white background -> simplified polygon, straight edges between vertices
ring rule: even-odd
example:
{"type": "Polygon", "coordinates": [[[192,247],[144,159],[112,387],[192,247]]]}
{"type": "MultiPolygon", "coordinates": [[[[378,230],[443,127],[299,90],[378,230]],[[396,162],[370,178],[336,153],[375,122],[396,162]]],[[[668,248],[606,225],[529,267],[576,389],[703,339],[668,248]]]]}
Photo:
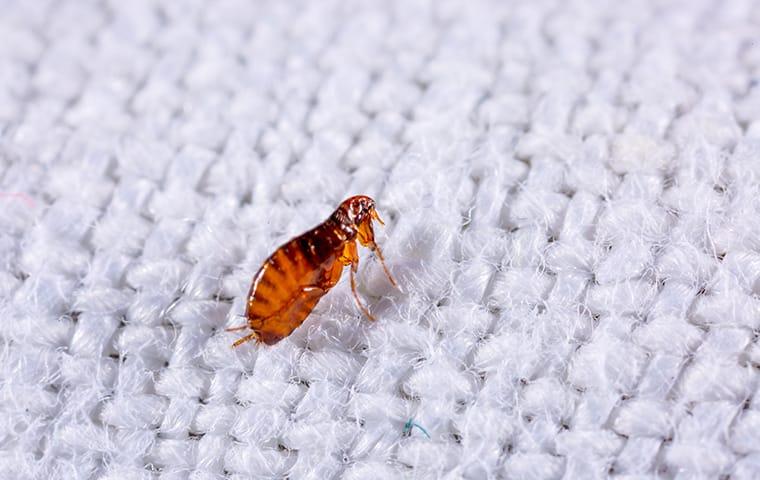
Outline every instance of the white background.
{"type": "Polygon", "coordinates": [[[757,478],[760,474],[760,182],[760,4],[748,1],[399,2],[115,2],[65,1],[4,2],[0,19],[0,476],[4,478],[314,478],[582,478],[622,476],[757,478]],[[326,296],[302,327],[279,345],[229,348],[237,336],[222,329],[239,325],[251,277],[267,255],[283,241],[322,221],[342,199],[357,192],[374,196],[388,225],[377,238],[404,291],[392,290],[370,252],[363,251],[358,284],[378,322],[362,319],[344,281],[326,296]]]}

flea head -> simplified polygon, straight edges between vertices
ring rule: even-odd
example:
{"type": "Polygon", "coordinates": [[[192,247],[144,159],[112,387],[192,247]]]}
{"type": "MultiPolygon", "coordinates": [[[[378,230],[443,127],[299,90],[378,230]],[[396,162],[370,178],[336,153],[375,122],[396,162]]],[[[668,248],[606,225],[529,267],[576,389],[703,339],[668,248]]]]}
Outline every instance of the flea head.
{"type": "Polygon", "coordinates": [[[363,195],[357,195],[344,200],[333,215],[332,219],[340,225],[340,227],[347,236],[349,240],[357,240],[362,246],[370,248],[378,257],[389,280],[393,286],[398,286],[396,282],[385,264],[381,250],[375,241],[373,226],[373,220],[378,221],[381,225],[385,225],[375,209],[375,201],[370,197],[363,195]]]}
{"type": "Polygon", "coordinates": [[[343,229],[352,237],[358,237],[359,242],[365,246],[374,244],[374,235],[371,221],[375,220],[382,224],[384,224],[377,212],[375,206],[375,201],[371,198],[365,195],[357,195],[344,200],[335,212],[334,216],[343,229]]]}

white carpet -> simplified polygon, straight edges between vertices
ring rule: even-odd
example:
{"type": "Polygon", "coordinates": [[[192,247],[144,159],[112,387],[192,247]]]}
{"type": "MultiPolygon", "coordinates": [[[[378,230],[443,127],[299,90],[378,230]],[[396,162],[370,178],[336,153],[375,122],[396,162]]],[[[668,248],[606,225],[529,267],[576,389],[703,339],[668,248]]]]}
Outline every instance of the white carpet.
{"type": "Polygon", "coordinates": [[[351,479],[760,478],[760,3],[748,1],[341,2],[3,1],[0,19],[0,478],[215,479],[226,478],[351,479]],[[404,291],[393,291],[372,255],[362,250],[359,290],[379,320],[371,324],[356,310],[345,277],[293,335],[275,346],[229,347],[239,335],[222,329],[241,324],[245,296],[260,262],[281,242],[324,220],[342,199],[357,192],[374,196],[387,223],[378,240],[404,291]]]}

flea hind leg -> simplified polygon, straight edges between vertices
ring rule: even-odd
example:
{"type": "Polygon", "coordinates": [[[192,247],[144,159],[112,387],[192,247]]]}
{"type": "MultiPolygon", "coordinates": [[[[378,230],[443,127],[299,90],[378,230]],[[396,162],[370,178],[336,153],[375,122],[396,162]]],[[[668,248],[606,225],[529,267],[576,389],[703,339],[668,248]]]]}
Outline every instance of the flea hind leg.
{"type": "Polygon", "coordinates": [[[244,326],[226,328],[225,331],[228,332],[233,332],[243,330],[249,327],[247,326],[249,325],[242,325],[244,326]]]}
{"type": "Polygon", "coordinates": [[[249,341],[254,340],[258,340],[258,335],[254,332],[252,333],[239,339],[233,343],[232,347],[235,348],[249,341]]]}

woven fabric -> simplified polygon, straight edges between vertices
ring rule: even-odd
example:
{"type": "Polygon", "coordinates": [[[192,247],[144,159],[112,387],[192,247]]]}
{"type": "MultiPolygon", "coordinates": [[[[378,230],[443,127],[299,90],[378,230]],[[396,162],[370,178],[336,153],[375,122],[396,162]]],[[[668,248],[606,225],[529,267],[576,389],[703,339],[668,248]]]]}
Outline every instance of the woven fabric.
{"type": "Polygon", "coordinates": [[[264,479],[359,479],[760,478],[760,3],[749,1],[603,1],[459,2],[449,1],[189,2],[4,1],[0,18],[0,477],[10,479],[264,479]],[[276,346],[230,344],[245,333],[223,331],[242,324],[247,288],[261,263],[279,244],[324,220],[343,198],[360,192],[374,197],[387,224],[377,237],[401,289],[393,289],[369,251],[361,251],[358,290],[378,321],[367,321],[355,306],[346,277],[326,295],[303,325],[276,346]]]}

